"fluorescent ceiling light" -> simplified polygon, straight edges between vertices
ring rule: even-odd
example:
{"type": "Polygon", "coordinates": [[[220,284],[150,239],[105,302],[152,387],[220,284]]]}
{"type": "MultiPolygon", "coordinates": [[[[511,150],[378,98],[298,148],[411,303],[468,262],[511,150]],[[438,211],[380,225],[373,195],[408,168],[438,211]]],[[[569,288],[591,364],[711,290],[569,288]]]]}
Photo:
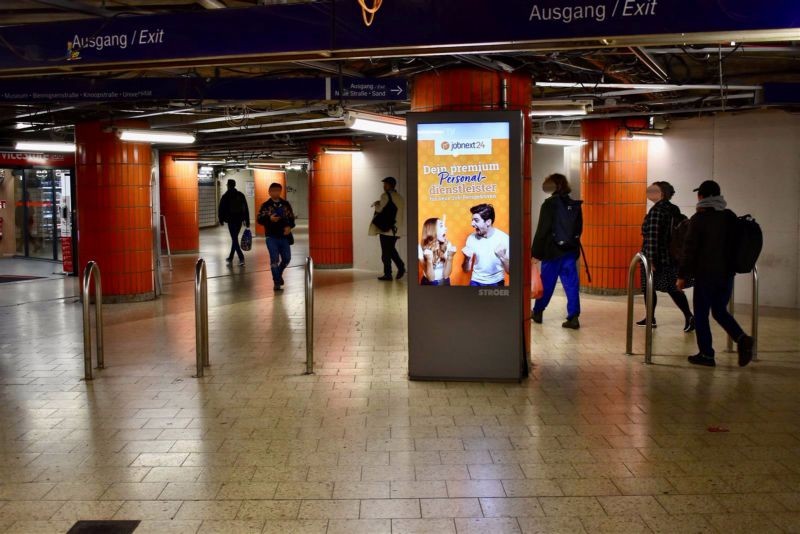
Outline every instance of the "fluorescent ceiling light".
{"type": "Polygon", "coordinates": [[[352,129],[370,132],[401,137],[406,136],[407,132],[406,122],[403,118],[379,114],[362,112],[346,111],[343,117],[346,126],[352,129]]]}
{"type": "Polygon", "coordinates": [[[21,122],[17,122],[14,128],[17,129],[25,129],[33,127],[33,123],[21,122]]]}
{"type": "Polygon", "coordinates": [[[648,141],[655,140],[659,140],[663,138],[663,132],[659,130],[639,130],[637,131],[629,131],[627,138],[633,140],[643,140],[648,141]]]}
{"type": "Polygon", "coordinates": [[[20,141],[15,144],[15,150],[35,151],[40,152],[65,152],[63,153],[75,152],[76,146],[74,143],[53,142],[39,141],[20,141]]]}
{"type": "Polygon", "coordinates": [[[195,139],[194,135],[183,133],[185,132],[176,132],[145,130],[124,129],[118,129],[118,135],[121,141],[160,143],[185,144],[189,144],[194,143],[195,139]]]}
{"type": "Polygon", "coordinates": [[[350,154],[363,151],[360,146],[323,146],[322,151],[326,154],[334,154],[332,155],[341,154],[350,154]]]}
{"type": "Polygon", "coordinates": [[[529,115],[533,117],[536,116],[578,116],[587,115],[587,111],[585,107],[541,107],[532,109],[529,115]]]}
{"type": "Polygon", "coordinates": [[[534,141],[538,144],[548,145],[565,146],[578,146],[582,144],[582,142],[579,137],[559,136],[537,136],[534,141]]]}

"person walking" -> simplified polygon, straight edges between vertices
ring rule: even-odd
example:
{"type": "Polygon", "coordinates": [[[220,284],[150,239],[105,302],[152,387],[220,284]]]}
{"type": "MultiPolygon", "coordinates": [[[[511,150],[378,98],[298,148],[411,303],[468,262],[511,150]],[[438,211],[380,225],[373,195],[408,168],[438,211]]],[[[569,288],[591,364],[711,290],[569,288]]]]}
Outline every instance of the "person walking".
{"type": "MultiPolygon", "coordinates": [[[[695,329],[695,322],[685,293],[676,287],[678,266],[670,254],[670,241],[675,225],[685,218],[678,207],[670,202],[675,193],[674,187],[666,181],[656,181],[646,189],[647,198],[654,204],[647,214],[642,225],[642,252],[647,259],[653,274],[653,308],[652,327],[657,328],[655,312],[656,308],[658,291],[667,293],[684,315],[684,332],[689,333],[695,329]]],[[[646,277],[643,264],[641,268],[643,293],[644,294],[646,277]]],[[[635,324],[641,327],[646,326],[646,317],[635,324]]]]}
{"type": "Polygon", "coordinates": [[[295,226],[295,215],[289,202],[281,197],[283,186],[279,183],[271,183],[268,189],[269,198],[260,207],[257,222],[265,227],[266,244],[270,258],[270,265],[275,291],[283,290],[284,281],[282,274],[291,261],[291,246],[294,242],[292,230],[295,226]]]}
{"type": "Polygon", "coordinates": [[[737,219],[735,214],[726,208],[727,204],[721,193],[719,184],[712,180],[706,180],[696,189],[698,201],[697,212],[691,217],[680,257],[676,287],[680,289],[686,288],[686,280],[693,276],[695,281],[693,302],[698,353],[687,358],[690,364],[715,367],[715,353],[709,319],[709,312],[737,344],[738,364],[743,367],[749,364],[753,355],[753,338],[746,334],[727,308],[732,292],[735,274],[731,258],[731,253],[737,219]]]}
{"type": "Polygon", "coordinates": [[[224,225],[227,223],[231,239],[231,250],[225,262],[230,263],[233,261],[234,252],[238,257],[239,261],[239,265],[245,265],[244,255],[239,244],[239,233],[243,224],[248,228],[250,227],[250,217],[249,210],[246,198],[244,194],[236,189],[236,181],[230,178],[227,182],[227,190],[222,196],[219,203],[218,214],[220,225],[224,225]]]}
{"type": "Polygon", "coordinates": [[[401,279],[406,272],[405,264],[396,249],[396,243],[401,236],[405,212],[405,205],[404,198],[396,190],[397,180],[390,176],[382,180],[384,192],[379,199],[372,204],[375,212],[369,228],[368,235],[379,235],[381,250],[381,258],[383,266],[383,274],[377,280],[386,281],[392,281],[392,261],[397,269],[396,279],[401,279]]]}
{"type": "Polygon", "coordinates": [[[542,204],[539,218],[531,249],[532,261],[541,263],[541,276],[544,293],[540,299],[536,299],[532,311],[532,320],[540,325],[543,321],[543,314],[551,299],[555,288],[556,282],[559,277],[567,297],[567,318],[562,324],[563,328],[579,329],[580,301],[579,293],[580,281],[577,269],[577,263],[580,252],[580,237],[582,233],[582,222],[581,202],[570,198],[571,189],[565,175],[554,173],[545,178],[542,187],[544,192],[551,195],[542,204]]]}

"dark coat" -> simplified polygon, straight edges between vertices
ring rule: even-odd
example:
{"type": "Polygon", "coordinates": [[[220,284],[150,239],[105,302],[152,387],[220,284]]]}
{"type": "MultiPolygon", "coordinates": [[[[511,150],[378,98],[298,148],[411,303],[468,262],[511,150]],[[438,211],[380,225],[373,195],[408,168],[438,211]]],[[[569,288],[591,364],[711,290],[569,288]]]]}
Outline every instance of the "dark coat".
{"type": "Polygon", "coordinates": [[[222,195],[219,203],[218,214],[220,223],[239,224],[244,223],[249,227],[250,216],[247,201],[245,195],[241,192],[235,189],[230,189],[222,195]]]}
{"type": "Polygon", "coordinates": [[[730,210],[701,209],[691,217],[680,260],[678,273],[680,278],[693,278],[703,281],[709,280],[713,281],[725,279],[734,275],[731,258],[731,245],[737,216],[730,210]]]}
{"type": "MultiPolygon", "coordinates": [[[[534,235],[531,251],[532,257],[542,260],[553,260],[567,253],[578,251],[577,247],[562,247],[557,245],[553,237],[553,228],[557,211],[557,207],[556,203],[563,201],[562,197],[569,198],[569,195],[563,195],[553,194],[543,202],[541,209],[536,231],[534,235]]],[[[577,225],[578,225],[577,232],[579,236],[582,232],[582,213],[578,218],[577,225]]]]}

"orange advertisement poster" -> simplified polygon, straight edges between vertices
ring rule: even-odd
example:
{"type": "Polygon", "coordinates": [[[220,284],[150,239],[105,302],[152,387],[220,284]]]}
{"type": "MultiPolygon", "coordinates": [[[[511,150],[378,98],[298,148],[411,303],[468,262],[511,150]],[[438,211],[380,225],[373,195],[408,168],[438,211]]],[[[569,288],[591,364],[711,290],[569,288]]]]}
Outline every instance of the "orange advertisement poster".
{"type": "Polygon", "coordinates": [[[418,156],[417,161],[418,191],[418,277],[420,285],[445,286],[507,286],[509,282],[510,256],[509,219],[510,200],[509,165],[509,125],[505,122],[421,124],[417,127],[418,156]]]}

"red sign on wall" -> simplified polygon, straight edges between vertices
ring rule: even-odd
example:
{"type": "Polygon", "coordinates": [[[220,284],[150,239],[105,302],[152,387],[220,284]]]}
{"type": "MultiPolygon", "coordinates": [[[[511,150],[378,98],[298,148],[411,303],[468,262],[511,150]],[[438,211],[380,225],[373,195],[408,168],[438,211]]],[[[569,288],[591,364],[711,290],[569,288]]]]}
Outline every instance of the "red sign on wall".
{"type": "Polygon", "coordinates": [[[72,240],[71,237],[61,237],[62,260],[63,270],[66,273],[72,273],[74,269],[73,260],[72,240]]]}
{"type": "Polygon", "coordinates": [[[31,167],[35,166],[52,167],[73,167],[75,159],[74,154],[68,153],[48,153],[26,152],[6,152],[0,151],[0,166],[11,167],[31,167]]]}

